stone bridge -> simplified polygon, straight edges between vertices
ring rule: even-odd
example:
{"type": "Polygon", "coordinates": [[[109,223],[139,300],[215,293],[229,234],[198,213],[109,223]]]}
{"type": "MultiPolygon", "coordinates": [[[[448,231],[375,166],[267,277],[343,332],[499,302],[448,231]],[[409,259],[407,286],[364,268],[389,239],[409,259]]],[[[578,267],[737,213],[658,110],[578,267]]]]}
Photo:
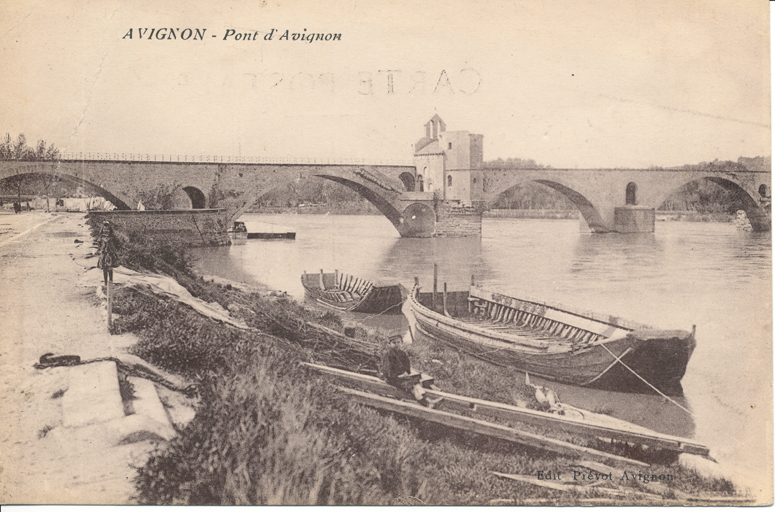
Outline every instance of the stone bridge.
{"type": "Polygon", "coordinates": [[[518,184],[530,181],[541,183],[565,195],[580,211],[589,228],[595,232],[634,232],[653,231],[653,211],[661,206],[669,196],[688,183],[702,179],[714,182],[732,193],[735,208],[745,211],[755,231],[765,231],[770,229],[771,172],[753,171],[742,168],[732,170],[710,166],[704,170],[690,169],[510,169],[483,169],[483,200],[490,205],[501,193],[518,184]]]}
{"type": "Polygon", "coordinates": [[[135,209],[142,198],[154,193],[166,194],[174,198],[174,208],[185,209],[219,208],[224,211],[229,224],[269,191],[294,181],[314,177],[329,179],[355,190],[377,207],[394,225],[402,237],[453,236],[474,236],[481,233],[481,214],[501,193],[521,183],[532,181],[544,184],[565,195],[577,206],[590,229],[595,232],[654,232],[654,211],[674,192],[689,182],[704,179],[712,181],[732,192],[736,208],[745,210],[755,230],[770,230],[769,204],[771,184],[771,173],[743,170],[624,169],[474,169],[446,171],[440,180],[446,186],[432,191],[414,191],[419,172],[415,166],[182,162],[120,161],[114,160],[62,160],[53,162],[0,161],[0,180],[23,174],[58,176],[62,180],[82,185],[86,191],[105,197],[120,209],[135,209]],[[456,187],[464,187],[464,199],[452,193],[452,175],[456,187]]]}
{"type": "Polygon", "coordinates": [[[413,180],[414,166],[368,165],[230,163],[198,162],[167,162],[100,160],[61,160],[57,161],[0,161],[0,180],[19,175],[46,175],[55,176],[64,181],[82,186],[86,192],[104,197],[121,210],[136,209],[142,198],[155,194],[170,196],[175,209],[224,209],[229,225],[268,192],[292,182],[313,177],[329,179],[355,190],[378,208],[393,224],[402,236],[414,237],[413,218],[406,222],[402,216],[407,205],[402,197],[405,190],[404,180],[413,180]]]}

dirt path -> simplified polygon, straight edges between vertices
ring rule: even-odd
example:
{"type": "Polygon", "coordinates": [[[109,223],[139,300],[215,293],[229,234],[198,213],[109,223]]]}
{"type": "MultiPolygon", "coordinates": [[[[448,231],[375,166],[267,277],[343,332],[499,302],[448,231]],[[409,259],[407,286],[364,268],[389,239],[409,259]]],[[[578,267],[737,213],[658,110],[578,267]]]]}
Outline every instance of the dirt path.
{"type": "Polygon", "coordinates": [[[154,445],[148,441],[114,447],[94,429],[69,429],[62,427],[62,394],[68,387],[67,368],[36,370],[32,366],[43,353],[78,354],[84,359],[117,354],[133,342],[132,336],[110,336],[107,331],[105,306],[96,293],[100,283],[94,272],[86,276],[84,265],[96,265],[96,258],[87,258],[93,250],[84,215],[32,212],[16,215],[0,214],[0,415],[3,419],[0,428],[0,504],[131,504],[133,470],[129,465],[140,463],[154,445]]]}

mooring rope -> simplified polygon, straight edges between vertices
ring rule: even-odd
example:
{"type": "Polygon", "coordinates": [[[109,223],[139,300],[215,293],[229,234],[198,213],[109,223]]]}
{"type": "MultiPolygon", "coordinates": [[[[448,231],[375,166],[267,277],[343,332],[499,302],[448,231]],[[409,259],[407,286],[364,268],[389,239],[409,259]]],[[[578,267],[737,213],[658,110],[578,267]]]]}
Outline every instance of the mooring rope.
{"type": "Polygon", "coordinates": [[[399,305],[394,305],[390,306],[381,312],[374,314],[371,315],[361,319],[358,320],[360,321],[366,321],[377,317],[385,314],[389,311],[397,307],[399,305]]]}
{"type": "Polygon", "coordinates": [[[692,415],[691,411],[690,411],[671,398],[665,394],[628,366],[617,356],[604,344],[600,345],[619,362],[619,363],[654,390],[660,395],[687,413],[691,416],[692,415]]]}

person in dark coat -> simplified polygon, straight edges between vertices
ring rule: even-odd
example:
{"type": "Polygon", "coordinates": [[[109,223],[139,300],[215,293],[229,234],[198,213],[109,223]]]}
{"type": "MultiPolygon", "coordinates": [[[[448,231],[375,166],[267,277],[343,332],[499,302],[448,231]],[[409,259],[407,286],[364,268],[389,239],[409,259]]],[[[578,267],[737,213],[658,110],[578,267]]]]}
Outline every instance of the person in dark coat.
{"type": "Polygon", "coordinates": [[[109,221],[104,221],[99,234],[98,247],[98,253],[99,257],[97,266],[103,270],[104,281],[107,286],[108,280],[113,281],[113,268],[118,266],[116,242],[112,226],[109,221]]]}
{"type": "Polygon", "coordinates": [[[433,408],[443,399],[439,398],[432,399],[426,395],[426,391],[419,381],[420,374],[412,371],[409,356],[405,351],[396,345],[392,345],[387,348],[383,355],[381,363],[381,372],[384,380],[388,383],[404,391],[411,393],[416,400],[421,404],[428,407],[433,408]],[[413,372],[417,378],[415,379],[411,378],[413,372]]]}

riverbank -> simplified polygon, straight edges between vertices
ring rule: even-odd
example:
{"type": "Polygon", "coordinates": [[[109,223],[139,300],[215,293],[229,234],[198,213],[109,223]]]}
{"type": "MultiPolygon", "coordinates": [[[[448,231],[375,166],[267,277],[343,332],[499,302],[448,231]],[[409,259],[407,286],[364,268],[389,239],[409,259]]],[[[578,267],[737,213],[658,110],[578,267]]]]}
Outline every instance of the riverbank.
{"type": "MultiPolygon", "coordinates": [[[[170,299],[120,288],[116,295],[114,336],[107,336],[102,306],[88,290],[79,302],[75,277],[84,274],[70,254],[88,255],[87,242],[77,253],[72,233],[81,234],[83,218],[77,216],[60,225],[50,221],[51,231],[34,230],[6,244],[13,264],[3,263],[3,280],[22,290],[39,290],[17,310],[17,299],[3,301],[3,315],[26,320],[14,330],[26,340],[13,345],[20,370],[30,373],[10,381],[29,381],[24,387],[3,389],[3,411],[10,410],[32,392],[18,429],[32,437],[13,454],[30,465],[41,459],[47,469],[62,455],[61,445],[45,444],[56,437],[39,435],[59,411],[47,402],[62,389],[58,383],[39,384],[53,369],[42,371],[28,369],[43,352],[78,353],[88,358],[109,351],[127,350],[197,382],[201,401],[195,419],[172,442],[146,446],[158,450],[141,467],[135,480],[137,501],[150,504],[490,504],[573,504],[610,501],[610,494],[592,487],[564,492],[493,476],[492,472],[535,476],[548,469],[571,474],[576,460],[376,413],[345,400],[330,383],[300,368],[297,362],[310,360],[374,374],[379,370],[379,352],[387,342],[383,334],[357,329],[358,343],[325,345],[325,329],[341,330],[338,315],[311,311],[287,299],[207,281],[188,272],[185,255],[172,249],[159,258],[159,249],[127,248],[126,257],[134,262],[147,255],[144,265],[175,276],[194,296],[219,304],[251,329],[241,329],[211,320],[170,299]],[[53,250],[49,267],[42,267],[31,260],[44,260],[48,250],[53,250]],[[46,409],[50,417],[44,420],[34,411],[46,409]],[[63,337],[60,343],[49,342],[55,333],[63,337]]],[[[432,375],[444,390],[506,401],[531,399],[528,392],[512,393],[514,376],[440,346],[410,347],[414,365],[432,375]]],[[[659,495],[660,503],[669,503],[686,493],[730,496],[734,493],[730,482],[702,478],[681,466],[657,464],[650,471],[675,477],[664,487],[629,481],[604,487],[621,492],[626,503],[635,504],[644,499],[636,491],[659,495]]],[[[111,459],[128,466],[111,448],[78,445],[62,469],[62,488],[76,498],[78,489],[67,489],[67,478],[81,467],[91,465],[101,472],[111,459]]],[[[90,503],[131,503],[129,488],[107,479],[102,492],[86,488],[90,503]]],[[[68,502],[54,497],[60,483],[48,473],[24,470],[28,482],[53,482],[46,503],[68,502]]],[[[15,446],[19,435],[16,426],[3,434],[15,446]]],[[[29,502],[13,498],[4,489],[3,502],[29,502]]],[[[11,481],[11,491],[24,484],[21,478],[11,481]]],[[[7,458],[2,466],[17,469],[7,458]]]]}
{"type": "MultiPolygon", "coordinates": [[[[518,483],[494,476],[492,472],[523,475],[533,480],[546,468],[573,474],[576,460],[474,435],[382,415],[349,402],[329,382],[299,367],[299,362],[316,362],[372,375],[378,375],[380,355],[387,344],[386,334],[359,329],[355,340],[344,343],[341,334],[334,345],[324,343],[316,325],[342,332],[342,322],[336,314],[310,310],[284,297],[267,297],[202,280],[184,271],[185,265],[176,265],[178,281],[199,297],[218,303],[251,328],[247,331],[212,324],[173,304],[157,304],[132,294],[117,298],[117,309],[127,308],[117,329],[135,332],[140,340],[134,353],[173,371],[199,377],[203,400],[194,422],[165,450],[153,456],[138,478],[141,502],[151,504],[181,503],[194,504],[487,504],[505,500],[523,504],[542,499],[561,504],[583,503],[587,500],[605,502],[614,491],[631,504],[642,502],[645,493],[666,501],[700,495],[735,500],[734,486],[729,481],[704,478],[669,459],[654,460],[649,472],[674,475],[664,486],[622,481],[602,489],[549,490],[528,482],[518,483]],[[276,473],[283,474],[294,490],[280,484],[276,473]],[[235,477],[231,472],[237,466],[245,473],[235,477]],[[275,426],[270,431],[259,428],[266,422],[275,426]],[[292,452],[283,447],[294,437],[292,452]],[[237,429],[245,433],[236,437],[230,433],[237,429]]],[[[487,364],[442,346],[408,346],[415,368],[432,375],[443,390],[511,403],[530,404],[534,399],[531,388],[515,386],[513,372],[487,364]]]]}
{"type": "Polygon", "coordinates": [[[120,353],[137,341],[132,335],[112,336],[108,333],[104,306],[96,293],[101,284],[100,276],[85,276],[85,266],[93,266],[87,258],[92,252],[90,233],[83,214],[51,214],[34,211],[0,216],[0,281],[0,316],[3,320],[0,332],[0,413],[3,419],[0,429],[0,504],[130,504],[135,491],[133,465],[142,465],[155,445],[151,440],[117,446],[93,431],[85,438],[81,430],[64,428],[63,423],[63,396],[68,387],[68,368],[35,369],[33,365],[45,353],[74,354],[89,359],[120,353]]]}

